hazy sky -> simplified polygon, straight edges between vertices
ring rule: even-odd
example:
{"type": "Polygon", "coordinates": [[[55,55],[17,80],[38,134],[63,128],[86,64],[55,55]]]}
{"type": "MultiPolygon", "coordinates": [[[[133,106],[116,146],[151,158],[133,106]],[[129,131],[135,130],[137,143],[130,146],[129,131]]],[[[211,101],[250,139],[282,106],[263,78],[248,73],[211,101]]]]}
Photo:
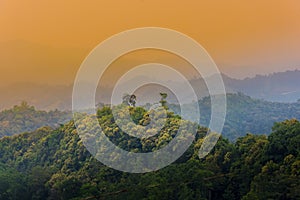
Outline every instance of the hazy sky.
{"type": "Polygon", "coordinates": [[[150,0],[88,1],[66,0],[39,1],[28,0],[24,1],[14,0],[0,0],[0,84],[5,85],[9,83],[26,81],[56,84],[69,84],[73,82],[77,70],[83,60],[94,47],[109,36],[128,29],[149,26],[156,26],[174,29],[186,34],[195,39],[207,50],[218,65],[221,71],[232,77],[241,78],[258,74],[263,74],[290,69],[300,69],[300,0],[269,0],[263,1],[259,0],[245,1],[235,0],[217,1],[213,0],[209,1],[150,0]]]}

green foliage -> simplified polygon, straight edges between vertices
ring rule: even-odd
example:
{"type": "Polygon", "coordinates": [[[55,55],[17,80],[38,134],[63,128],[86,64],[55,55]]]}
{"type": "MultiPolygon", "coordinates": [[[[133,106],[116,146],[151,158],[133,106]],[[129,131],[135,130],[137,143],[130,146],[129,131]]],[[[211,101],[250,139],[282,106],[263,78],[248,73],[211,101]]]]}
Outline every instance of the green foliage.
{"type": "MultiPolygon", "coordinates": [[[[206,128],[198,127],[195,141],[187,151],[175,162],[169,166],[157,171],[144,174],[133,174],[116,171],[105,166],[93,158],[82,144],[72,121],[54,130],[48,127],[41,128],[31,133],[25,133],[9,137],[5,137],[0,140],[0,199],[299,199],[300,162],[299,145],[300,123],[293,119],[275,124],[271,136],[248,134],[232,143],[221,137],[217,144],[208,156],[200,160],[198,156],[198,151],[203,141],[203,136],[208,132],[206,128]]],[[[193,123],[182,120],[171,112],[167,112],[167,119],[162,130],[152,137],[143,139],[132,137],[119,129],[114,120],[112,111],[109,107],[104,107],[97,112],[98,120],[102,128],[111,141],[122,148],[135,152],[145,152],[160,149],[175,137],[180,123],[187,127],[193,123]]],[[[149,113],[140,107],[125,107],[130,110],[131,118],[136,126],[144,127],[143,124],[147,119],[149,113]]],[[[157,110],[152,116],[158,116],[162,113],[157,110]]],[[[91,126],[87,118],[87,127],[91,126]]]]}
{"type": "Polygon", "coordinates": [[[22,102],[20,105],[16,105],[11,109],[0,112],[0,138],[5,136],[9,136],[20,133],[33,131],[39,128],[44,126],[57,127],[61,124],[63,124],[71,118],[71,114],[68,112],[64,112],[56,110],[52,111],[40,111],[36,110],[33,106],[28,105],[26,102],[22,102]]]}
{"type": "Polygon", "coordinates": [[[28,189],[26,185],[26,178],[25,176],[14,169],[12,169],[8,166],[1,164],[0,165],[0,198],[1,200],[14,199],[29,199],[30,195],[28,191],[28,189]]]}
{"type": "Polygon", "coordinates": [[[265,160],[264,164],[261,168],[261,170],[254,178],[251,184],[251,189],[248,195],[251,196],[255,195],[261,199],[300,199],[300,172],[300,125],[299,121],[292,119],[280,123],[276,123],[273,129],[273,133],[268,137],[269,145],[266,146],[265,156],[265,160]]]}
{"type": "Polygon", "coordinates": [[[160,102],[162,107],[165,107],[163,108],[168,109],[167,103],[166,99],[168,95],[166,94],[168,93],[160,93],[161,98],[160,102]]]}
{"type": "MultiPolygon", "coordinates": [[[[224,128],[223,127],[222,135],[232,141],[234,141],[238,138],[244,136],[248,133],[257,134],[267,134],[271,133],[274,123],[280,121],[293,118],[300,119],[300,103],[284,103],[270,102],[262,100],[254,99],[248,96],[239,93],[237,94],[227,94],[227,109],[224,128]]],[[[201,100],[200,99],[198,103],[200,110],[200,124],[203,126],[208,127],[210,121],[211,115],[211,103],[210,97],[206,97],[201,100]]],[[[183,105],[182,111],[184,108],[188,115],[183,117],[184,119],[192,121],[196,118],[195,114],[196,103],[183,105]]],[[[170,109],[179,115],[180,111],[178,105],[169,105],[170,109]]]]}

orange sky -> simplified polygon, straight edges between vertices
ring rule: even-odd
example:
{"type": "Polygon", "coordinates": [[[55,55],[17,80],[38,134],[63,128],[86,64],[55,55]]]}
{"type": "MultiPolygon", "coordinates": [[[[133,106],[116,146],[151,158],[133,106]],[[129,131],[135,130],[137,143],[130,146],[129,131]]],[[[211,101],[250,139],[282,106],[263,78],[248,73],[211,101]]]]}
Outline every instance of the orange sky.
{"type": "Polygon", "coordinates": [[[247,1],[234,0],[218,1],[214,0],[210,1],[149,0],[89,1],[65,0],[39,1],[28,0],[24,1],[14,0],[0,0],[0,85],[14,82],[26,81],[61,84],[68,84],[72,83],[78,68],[85,57],[97,44],[113,34],[132,28],[148,26],[156,26],[174,29],[184,33],[195,39],[206,48],[218,65],[221,71],[231,76],[240,78],[256,74],[300,68],[300,0],[275,0],[261,1],[257,0],[247,1]]]}

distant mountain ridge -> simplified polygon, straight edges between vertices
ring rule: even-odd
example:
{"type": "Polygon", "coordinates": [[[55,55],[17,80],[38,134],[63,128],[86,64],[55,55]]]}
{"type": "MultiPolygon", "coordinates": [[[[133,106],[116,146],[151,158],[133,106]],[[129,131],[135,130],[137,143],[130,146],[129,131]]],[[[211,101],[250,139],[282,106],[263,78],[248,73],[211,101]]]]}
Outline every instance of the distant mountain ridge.
{"type": "Polygon", "coordinates": [[[229,88],[236,92],[241,92],[252,97],[276,102],[295,102],[300,99],[300,70],[295,70],[293,71],[289,71],[273,73],[268,75],[257,75],[252,78],[247,78],[240,80],[231,78],[223,74],[223,79],[227,89],[229,88]]]}
{"type": "MultiPolygon", "coordinates": [[[[227,93],[236,93],[241,92],[253,98],[276,102],[295,102],[300,99],[300,73],[299,69],[294,71],[290,71],[274,73],[269,75],[258,75],[252,78],[246,78],[241,80],[232,78],[226,75],[222,74],[223,79],[227,93]]],[[[20,83],[0,88],[0,110],[11,107],[23,101],[27,101],[29,104],[33,105],[39,109],[48,110],[58,109],[61,110],[70,110],[72,103],[72,91],[73,87],[64,85],[59,86],[32,84],[34,83],[20,83]]],[[[198,79],[189,80],[197,94],[199,99],[209,95],[206,85],[203,79],[198,79]]],[[[103,87],[97,89],[96,101],[108,103],[112,92],[111,86],[103,87]]],[[[157,94],[157,90],[161,90],[161,87],[148,87],[146,91],[139,91],[139,93],[144,97],[140,99],[147,99],[143,96],[147,95],[157,94]]],[[[191,95],[184,90],[182,90],[182,95],[185,96],[185,103],[191,99],[191,95]]],[[[181,83],[175,80],[167,81],[172,84],[177,88],[181,88],[181,83]]],[[[168,99],[172,102],[177,102],[177,99],[168,99]]],[[[213,76],[207,78],[215,78],[213,76]]],[[[152,101],[151,97],[148,98],[152,101]]]]}

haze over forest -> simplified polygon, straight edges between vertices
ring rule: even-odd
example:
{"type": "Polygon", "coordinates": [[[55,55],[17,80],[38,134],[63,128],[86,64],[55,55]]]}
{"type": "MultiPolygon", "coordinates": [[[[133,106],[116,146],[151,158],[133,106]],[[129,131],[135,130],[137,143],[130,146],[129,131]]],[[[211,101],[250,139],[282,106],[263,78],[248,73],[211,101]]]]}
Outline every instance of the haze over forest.
{"type": "MultiPolygon", "coordinates": [[[[123,200],[148,199],[209,200],[213,199],[228,200],[262,200],[269,199],[300,200],[300,37],[300,1],[295,0],[243,1],[238,0],[212,1],[137,0],[125,1],[104,0],[100,1],[56,0],[47,1],[25,0],[0,0],[0,200],[75,200],[118,199],[123,200]],[[95,100],[96,112],[91,115],[84,113],[72,115],[72,87],[81,64],[93,49],[103,41],[116,34],[132,29],[145,27],[159,27],[174,30],[184,34],[200,44],[215,62],[223,78],[226,92],[226,115],[223,126],[223,113],[218,112],[220,105],[212,106],[212,100],[224,91],[219,89],[214,97],[210,97],[205,80],[214,84],[218,73],[198,74],[196,69],[184,58],[163,50],[149,48],[130,52],[119,57],[107,67],[98,84],[95,100]],[[159,63],[172,69],[167,72],[160,68],[141,68],[130,75],[135,67],[148,63],[159,63]],[[185,88],[186,79],[190,83],[197,96],[185,88]],[[177,156],[175,151],[186,147],[186,151],[177,156]],[[164,159],[173,162],[163,167],[164,159]],[[118,152],[127,152],[129,156],[125,158],[118,152]],[[112,94],[116,94],[115,102],[111,103],[112,94]],[[213,125],[222,126],[221,130],[215,130],[213,125]],[[137,90],[129,92],[128,85],[137,90]],[[113,93],[114,86],[118,86],[117,92],[113,93]],[[148,83],[137,84],[141,80],[148,83]],[[177,71],[181,76],[174,76],[177,71]],[[154,160],[148,160],[153,155],[154,160]]],[[[82,84],[84,91],[90,91],[91,80],[89,76],[82,84]]],[[[189,48],[185,48],[185,57],[201,55],[189,48]]],[[[100,55],[99,59],[106,58],[120,46],[106,50],[106,57],[100,55]]],[[[152,35],[143,39],[153,42],[157,38],[152,35]]],[[[172,45],[189,46],[176,40],[172,45]]],[[[90,105],[81,110],[90,112],[90,105]]],[[[80,100],[88,96],[79,93],[80,100]]],[[[132,42],[140,41],[135,38],[132,42]]]]}

